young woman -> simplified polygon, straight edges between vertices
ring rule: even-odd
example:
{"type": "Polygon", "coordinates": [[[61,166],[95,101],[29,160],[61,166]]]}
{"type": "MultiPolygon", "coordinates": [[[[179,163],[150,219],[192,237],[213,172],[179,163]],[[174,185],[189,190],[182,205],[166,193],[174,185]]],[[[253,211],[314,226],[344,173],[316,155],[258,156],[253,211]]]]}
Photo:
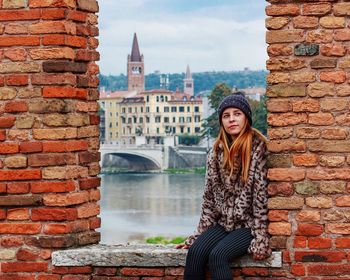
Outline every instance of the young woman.
{"type": "Polygon", "coordinates": [[[269,256],[271,252],[267,230],[267,178],[265,137],[258,131],[252,127],[252,114],[250,106],[243,93],[238,92],[223,99],[218,109],[220,124],[220,132],[208,156],[205,189],[200,220],[196,232],[187,238],[184,244],[179,244],[176,248],[189,248],[187,256],[184,276],[185,280],[205,280],[205,268],[208,263],[212,279],[219,280],[232,280],[230,265],[232,260],[247,253],[251,253],[255,260],[261,260],[269,256]]]}

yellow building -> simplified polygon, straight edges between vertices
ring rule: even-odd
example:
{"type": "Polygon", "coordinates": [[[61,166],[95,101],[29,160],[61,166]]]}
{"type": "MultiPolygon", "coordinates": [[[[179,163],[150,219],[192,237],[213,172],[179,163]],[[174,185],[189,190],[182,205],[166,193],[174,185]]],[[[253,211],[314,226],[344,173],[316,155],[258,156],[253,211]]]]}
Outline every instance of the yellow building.
{"type": "Polygon", "coordinates": [[[128,55],[127,67],[128,71],[128,91],[120,91],[108,93],[101,90],[99,103],[104,113],[105,128],[103,141],[107,143],[111,143],[127,145],[142,144],[163,144],[165,137],[185,135],[200,135],[203,116],[202,98],[194,96],[193,81],[189,66],[187,66],[184,82],[184,92],[174,92],[164,89],[160,89],[145,91],[144,84],[144,59],[139,50],[136,34],[135,33],[132,48],[131,55],[128,55]]]}

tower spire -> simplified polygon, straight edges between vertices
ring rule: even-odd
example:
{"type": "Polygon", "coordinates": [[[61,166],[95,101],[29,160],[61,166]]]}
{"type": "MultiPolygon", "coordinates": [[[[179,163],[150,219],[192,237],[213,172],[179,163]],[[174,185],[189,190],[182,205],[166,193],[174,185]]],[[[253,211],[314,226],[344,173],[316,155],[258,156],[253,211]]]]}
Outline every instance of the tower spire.
{"type": "Polygon", "coordinates": [[[132,43],[131,60],[133,62],[140,62],[142,61],[139,48],[137,37],[136,33],[134,33],[133,44],[132,43]]]}
{"type": "Polygon", "coordinates": [[[190,69],[189,65],[187,65],[186,72],[184,80],[184,91],[186,94],[190,94],[192,97],[194,94],[194,83],[190,69]]]}
{"type": "Polygon", "coordinates": [[[185,80],[186,79],[192,79],[192,76],[189,65],[187,65],[186,72],[185,80]]]}

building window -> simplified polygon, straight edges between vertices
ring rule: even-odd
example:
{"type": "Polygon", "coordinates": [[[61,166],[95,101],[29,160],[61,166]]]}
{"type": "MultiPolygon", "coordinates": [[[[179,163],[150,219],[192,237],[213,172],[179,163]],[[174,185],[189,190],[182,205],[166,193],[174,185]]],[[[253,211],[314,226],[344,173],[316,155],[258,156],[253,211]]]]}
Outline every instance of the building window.
{"type": "Polygon", "coordinates": [[[130,106],[128,109],[128,113],[132,113],[132,108],[130,106]]]}
{"type": "Polygon", "coordinates": [[[133,119],[133,123],[137,123],[137,119],[134,115],[133,119]]]}
{"type": "Polygon", "coordinates": [[[110,117],[112,117],[112,112],[110,112],[110,117]]]}
{"type": "Polygon", "coordinates": [[[149,123],[150,122],[150,118],[148,117],[146,117],[146,123],[149,123]]]}
{"type": "Polygon", "coordinates": [[[116,127],[118,127],[118,122],[116,122],[116,127]]]}
{"type": "Polygon", "coordinates": [[[168,96],[165,96],[165,101],[168,102],[168,96]]]}
{"type": "Polygon", "coordinates": [[[140,117],[139,120],[140,123],[143,123],[143,117],[140,117]]]}
{"type": "Polygon", "coordinates": [[[200,127],[195,127],[195,133],[200,133],[200,127]]]}
{"type": "Polygon", "coordinates": [[[146,112],[149,113],[149,107],[147,105],[146,110],[146,112]]]}
{"type": "Polygon", "coordinates": [[[171,112],[177,112],[177,107],[176,106],[172,106],[171,108],[171,112]]]}
{"type": "Polygon", "coordinates": [[[164,102],[164,96],[162,94],[160,97],[160,101],[163,102],[164,102]]]}
{"type": "Polygon", "coordinates": [[[195,106],[194,109],[195,112],[199,112],[199,106],[195,106]]]}
{"type": "Polygon", "coordinates": [[[125,118],[123,116],[121,119],[123,124],[125,124],[125,118]]]}
{"type": "Polygon", "coordinates": [[[122,113],[125,113],[126,112],[126,108],[124,106],[122,109],[122,113]]]}
{"type": "Polygon", "coordinates": [[[143,113],[143,107],[141,107],[141,113],[143,113]]]}
{"type": "Polygon", "coordinates": [[[123,129],[123,134],[125,134],[125,126],[123,129]]]}
{"type": "Polygon", "coordinates": [[[173,134],[176,134],[176,127],[173,127],[173,134]]]}
{"type": "Polygon", "coordinates": [[[156,116],[155,119],[155,123],[160,123],[161,121],[161,117],[160,116],[156,116]]]}
{"type": "Polygon", "coordinates": [[[187,106],[187,112],[190,112],[190,106],[187,106]]]}
{"type": "Polygon", "coordinates": [[[147,128],[147,134],[149,134],[149,128],[147,128]]]}
{"type": "Polygon", "coordinates": [[[176,121],[176,117],[173,117],[173,123],[177,122],[176,121]]]}
{"type": "Polygon", "coordinates": [[[159,96],[156,96],[156,102],[159,102],[159,96]]]}
{"type": "Polygon", "coordinates": [[[164,108],[164,112],[169,112],[169,107],[167,106],[165,107],[164,108]]]}
{"type": "Polygon", "coordinates": [[[200,116],[195,116],[194,119],[195,122],[200,122],[200,116]]]}
{"type": "Polygon", "coordinates": [[[104,109],[105,105],[105,102],[102,102],[102,106],[104,109]]]}
{"type": "Polygon", "coordinates": [[[112,132],[110,132],[110,138],[112,138],[112,132]]]}
{"type": "Polygon", "coordinates": [[[159,127],[157,127],[157,134],[161,133],[159,131],[159,127]]]}
{"type": "Polygon", "coordinates": [[[192,118],[191,117],[187,117],[186,120],[188,123],[192,122],[192,118]]]}
{"type": "Polygon", "coordinates": [[[184,133],[184,127],[180,127],[180,133],[184,133]]]}
{"type": "Polygon", "coordinates": [[[112,127],[112,123],[110,121],[109,126],[111,129],[112,127]]]}
{"type": "Polygon", "coordinates": [[[189,126],[187,129],[187,133],[190,133],[190,129],[191,130],[189,126]]]}
{"type": "Polygon", "coordinates": [[[128,118],[128,122],[129,124],[132,123],[132,119],[130,118],[128,118]]]}
{"type": "Polygon", "coordinates": [[[149,96],[147,94],[146,98],[146,102],[149,102],[149,96]]]}
{"type": "Polygon", "coordinates": [[[184,123],[185,122],[185,118],[183,117],[179,117],[179,123],[184,123]]]}
{"type": "Polygon", "coordinates": [[[184,112],[184,106],[180,106],[179,108],[179,112],[184,112]]]}
{"type": "Polygon", "coordinates": [[[135,113],[137,113],[137,107],[135,107],[134,110],[135,113]]]}
{"type": "Polygon", "coordinates": [[[157,105],[156,110],[156,112],[159,113],[159,107],[157,105]]]}
{"type": "Polygon", "coordinates": [[[118,117],[118,112],[116,112],[116,117],[118,117]]]}
{"type": "Polygon", "coordinates": [[[169,123],[169,117],[164,117],[164,123],[169,123]]]}

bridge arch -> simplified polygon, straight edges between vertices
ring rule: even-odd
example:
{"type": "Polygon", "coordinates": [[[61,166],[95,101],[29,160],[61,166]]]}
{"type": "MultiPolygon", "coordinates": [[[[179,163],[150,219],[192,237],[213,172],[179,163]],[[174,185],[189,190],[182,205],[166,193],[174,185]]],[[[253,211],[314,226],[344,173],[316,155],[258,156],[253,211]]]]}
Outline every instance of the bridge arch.
{"type": "Polygon", "coordinates": [[[128,169],[134,171],[143,171],[160,170],[162,169],[161,165],[156,160],[151,157],[133,152],[117,151],[119,152],[108,152],[102,155],[102,167],[107,156],[117,156],[125,160],[129,163],[129,165],[128,169]]]}

